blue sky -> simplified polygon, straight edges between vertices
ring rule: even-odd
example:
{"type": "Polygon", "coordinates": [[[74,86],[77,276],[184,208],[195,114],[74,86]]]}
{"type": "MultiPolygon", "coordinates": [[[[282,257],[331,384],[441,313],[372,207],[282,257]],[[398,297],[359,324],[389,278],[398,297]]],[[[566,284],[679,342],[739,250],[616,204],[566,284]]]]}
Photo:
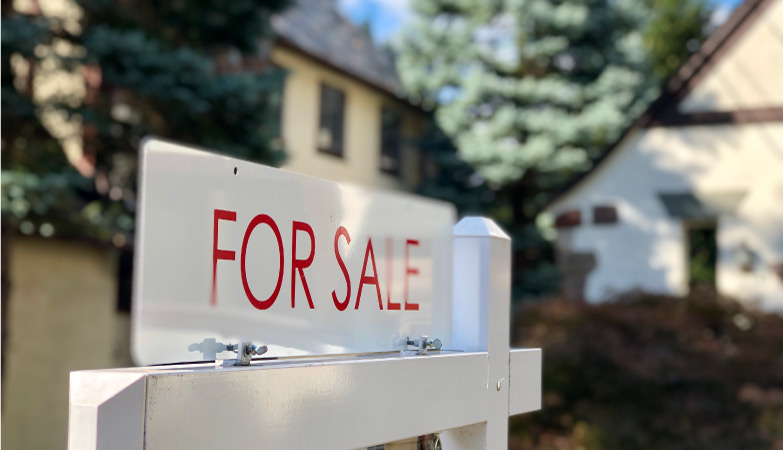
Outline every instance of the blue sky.
{"type": "Polygon", "coordinates": [[[386,42],[395,35],[402,27],[407,22],[412,18],[412,14],[409,4],[409,0],[338,0],[338,5],[341,11],[353,22],[357,24],[370,23],[372,33],[376,42],[386,42]]]}
{"type": "MultiPolygon", "coordinates": [[[[410,7],[410,0],[338,0],[339,9],[353,22],[359,24],[369,22],[375,42],[386,42],[393,38],[413,16],[410,7]]],[[[706,0],[715,7],[714,21],[718,23],[725,21],[729,14],[743,0],[706,0]]]]}

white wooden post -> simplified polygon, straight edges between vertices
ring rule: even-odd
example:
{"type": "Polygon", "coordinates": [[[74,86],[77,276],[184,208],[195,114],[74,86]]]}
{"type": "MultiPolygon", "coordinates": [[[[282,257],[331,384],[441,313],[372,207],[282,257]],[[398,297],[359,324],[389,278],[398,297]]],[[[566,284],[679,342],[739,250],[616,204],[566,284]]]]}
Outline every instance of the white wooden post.
{"type": "Polygon", "coordinates": [[[444,448],[467,449],[499,449],[508,447],[509,385],[509,347],[511,264],[511,241],[507,234],[490,219],[479,217],[465,217],[454,227],[454,245],[452,346],[466,351],[487,352],[488,356],[487,366],[488,374],[487,398],[488,417],[487,424],[445,432],[442,438],[444,448]],[[481,441],[481,447],[476,446],[481,441]]]}
{"type": "Polygon", "coordinates": [[[73,450],[78,449],[102,449],[135,450],[144,448],[144,431],[146,392],[146,378],[144,373],[116,371],[83,371],[71,373],[70,383],[68,448],[73,450]]]}

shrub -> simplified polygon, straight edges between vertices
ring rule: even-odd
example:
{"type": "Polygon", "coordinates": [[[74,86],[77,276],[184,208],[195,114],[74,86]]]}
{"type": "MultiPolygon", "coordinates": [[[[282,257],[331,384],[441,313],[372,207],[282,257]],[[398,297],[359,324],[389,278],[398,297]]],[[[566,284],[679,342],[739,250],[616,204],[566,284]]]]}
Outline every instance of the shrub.
{"type": "Polygon", "coordinates": [[[541,347],[544,353],[543,384],[543,411],[511,418],[511,449],[660,449],[675,450],[698,449],[783,449],[783,317],[747,309],[737,302],[701,290],[685,299],[637,293],[596,305],[555,300],[525,305],[515,314],[512,341],[518,347],[541,347]]]}

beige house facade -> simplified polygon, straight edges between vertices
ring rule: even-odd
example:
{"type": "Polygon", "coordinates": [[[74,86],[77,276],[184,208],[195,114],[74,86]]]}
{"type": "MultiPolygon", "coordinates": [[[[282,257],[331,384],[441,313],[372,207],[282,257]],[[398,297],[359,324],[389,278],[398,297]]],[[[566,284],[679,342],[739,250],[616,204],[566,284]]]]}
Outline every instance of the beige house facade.
{"type": "Polygon", "coordinates": [[[565,276],[563,290],[566,296],[600,302],[621,293],[637,290],[682,296],[699,284],[709,283],[720,293],[767,310],[783,311],[783,64],[783,0],[747,0],[720,30],[716,31],[668,85],[665,93],[626,133],[597,166],[548,207],[556,218],[558,262],[565,276]]]}
{"type": "Polygon", "coordinates": [[[288,156],[283,169],[340,182],[345,182],[370,187],[395,190],[409,190],[415,187],[420,177],[420,157],[414,143],[426,119],[423,111],[418,111],[383,92],[329,68],[288,48],[282,47],[273,49],[271,58],[276,64],[289,70],[283,93],[282,126],[282,140],[288,156]],[[338,156],[319,150],[319,131],[320,91],[325,84],[345,92],[344,123],[346,133],[343,154],[338,156]],[[400,143],[399,152],[399,171],[384,170],[382,163],[382,117],[384,110],[396,113],[400,119],[399,128],[400,143]]]}

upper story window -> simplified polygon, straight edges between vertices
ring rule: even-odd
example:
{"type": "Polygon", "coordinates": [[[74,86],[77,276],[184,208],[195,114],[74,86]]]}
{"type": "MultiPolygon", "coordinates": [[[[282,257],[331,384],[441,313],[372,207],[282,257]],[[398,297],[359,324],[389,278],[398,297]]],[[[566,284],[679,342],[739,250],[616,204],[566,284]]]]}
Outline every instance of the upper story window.
{"type": "Polygon", "coordinates": [[[401,121],[399,113],[384,107],[381,112],[381,144],[380,169],[384,172],[392,174],[399,174],[400,170],[401,136],[401,121]]]}
{"type": "Polygon", "coordinates": [[[322,84],[321,87],[319,128],[317,138],[317,146],[319,151],[330,154],[342,157],[344,153],[344,118],[345,96],[344,92],[328,85],[322,84]]]}

